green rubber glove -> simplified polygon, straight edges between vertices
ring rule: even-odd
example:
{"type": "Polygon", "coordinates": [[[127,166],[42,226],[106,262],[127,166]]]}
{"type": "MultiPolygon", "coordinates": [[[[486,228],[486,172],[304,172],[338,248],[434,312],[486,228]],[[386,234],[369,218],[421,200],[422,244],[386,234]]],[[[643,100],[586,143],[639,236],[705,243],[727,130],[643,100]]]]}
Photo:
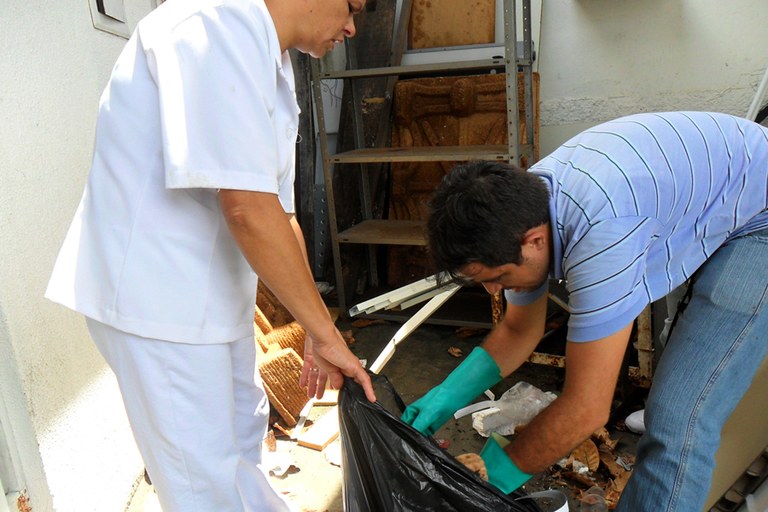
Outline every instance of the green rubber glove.
{"type": "Polygon", "coordinates": [[[432,389],[424,396],[406,408],[401,418],[405,422],[411,425],[423,434],[431,436],[458,410],[467,405],[481,393],[497,383],[501,380],[500,368],[489,354],[482,347],[475,347],[468,357],[440,384],[432,389]]]}
{"type": "Polygon", "coordinates": [[[513,492],[530,479],[532,475],[522,472],[506,453],[503,448],[510,442],[494,431],[481,451],[480,455],[485,464],[489,482],[506,494],[513,492]]]}

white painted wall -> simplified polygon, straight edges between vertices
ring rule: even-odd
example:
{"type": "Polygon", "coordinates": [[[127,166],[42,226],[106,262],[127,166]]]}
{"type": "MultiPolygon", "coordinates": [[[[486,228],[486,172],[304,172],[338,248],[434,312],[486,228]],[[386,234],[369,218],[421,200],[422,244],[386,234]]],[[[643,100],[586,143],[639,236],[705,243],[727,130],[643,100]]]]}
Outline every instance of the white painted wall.
{"type": "Polygon", "coordinates": [[[744,116],[768,63],[768,4],[763,0],[542,0],[541,5],[541,26],[537,65],[541,80],[541,156],[546,155],[572,135],[599,122],[642,111],[691,110],[713,110],[744,116]]]}
{"type": "MultiPolygon", "coordinates": [[[[27,490],[34,511],[123,511],[132,487],[143,468],[130,435],[114,379],[88,337],[82,318],[42,298],[55,257],[82,191],[90,161],[98,99],[125,39],[93,29],[88,0],[27,0],[23,2],[0,1],[0,169],[3,182],[0,192],[0,411],[0,427],[6,444],[0,476],[8,490],[27,490]]],[[[129,20],[135,20],[152,8],[151,0],[127,0],[129,20]]]]}
{"type": "MultiPolygon", "coordinates": [[[[43,299],[44,289],[60,244],[80,196],[90,162],[97,100],[125,40],[93,29],[88,0],[0,1],[0,177],[0,348],[0,444],[0,480],[12,490],[27,489],[35,511],[121,511],[142,466],[131,439],[113,377],[90,342],[82,318],[43,299]]],[[[542,6],[537,68],[541,75],[541,155],[546,154],[579,130],[611,118],[639,111],[690,109],[709,109],[744,115],[768,62],[768,7],[763,0],[547,0],[542,6]]],[[[126,0],[130,21],[151,10],[153,0],[126,0]]]]}

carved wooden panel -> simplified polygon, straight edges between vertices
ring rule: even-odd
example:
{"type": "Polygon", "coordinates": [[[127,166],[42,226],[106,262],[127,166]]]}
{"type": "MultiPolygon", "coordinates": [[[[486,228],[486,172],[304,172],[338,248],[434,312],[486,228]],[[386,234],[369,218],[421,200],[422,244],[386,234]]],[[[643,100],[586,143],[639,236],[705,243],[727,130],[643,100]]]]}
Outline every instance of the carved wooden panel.
{"type": "MultiPolygon", "coordinates": [[[[503,74],[455,77],[423,78],[399,81],[395,88],[393,137],[393,147],[462,145],[507,144],[506,86],[503,74]]],[[[432,193],[442,178],[458,162],[411,162],[391,164],[391,192],[389,214],[390,219],[426,220],[428,211],[427,206],[432,193]]],[[[388,285],[400,286],[434,273],[429,264],[426,249],[419,247],[390,247],[388,253],[388,285]]],[[[526,133],[524,114],[522,72],[518,76],[521,143],[525,141],[526,133]]],[[[538,149],[538,74],[534,73],[534,144],[538,149]]],[[[530,164],[523,159],[523,166],[530,164]]]]}

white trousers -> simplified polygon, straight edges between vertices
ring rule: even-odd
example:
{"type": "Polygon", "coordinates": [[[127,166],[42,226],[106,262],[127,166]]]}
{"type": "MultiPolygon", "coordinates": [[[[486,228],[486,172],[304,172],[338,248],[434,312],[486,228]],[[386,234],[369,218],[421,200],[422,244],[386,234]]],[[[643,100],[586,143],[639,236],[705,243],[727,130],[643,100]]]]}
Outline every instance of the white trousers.
{"type": "Polygon", "coordinates": [[[100,351],[116,375],[132,431],[164,512],[227,512],[288,511],[289,507],[271,486],[261,467],[261,446],[267,430],[269,406],[255,362],[255,346],[252,337],[225,344],[185,344],[144,338],[121,331],[87,318],[89,331],[100,351]]]}

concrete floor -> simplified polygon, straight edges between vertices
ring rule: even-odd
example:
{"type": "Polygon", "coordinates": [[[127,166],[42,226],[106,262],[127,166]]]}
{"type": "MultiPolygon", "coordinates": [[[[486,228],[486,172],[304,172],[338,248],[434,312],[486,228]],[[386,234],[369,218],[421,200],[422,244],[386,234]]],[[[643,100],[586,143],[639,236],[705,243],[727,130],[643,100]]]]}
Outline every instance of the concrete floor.
{"type": "MultiPolygon", "coordinates": [[[[423,325],[409,336],[398,348],[395,354],[380,373],[386,375],[406,404],[411,403],[441,381],[464,358],[456,358],[447,352],[450,347],[459,348],[466,356],[487,334],[488,330],[479,330],[469,336],[459,335],[456,327],[446,326],[423,325]]],[[[340,447],[338,439],[322,452],[300,446],[294,441],[278,438],[277,453],[289,456],[297,469],[281,477],[272,477],[272,484],[291,501],[299,512],[342,512],[342,470],[328,460],[338,454],[340,447]]],[[[356,342],[350,346],[356,355],[371,364],[401,324],[394,322],[377,323],[363,327],[354,327],[351,319],[340,319],[337,324],[341,331],[351,330],[356,342]]],[[[486,440],[471,427],[471,416],[450,421],[434,436],[448,441],[447,451],[454,456],[469,452],[479,452],[486,440]]],[[[545,391],[559,391],[563,378],[563,370],[546,366],[527,364],[492,389],[498,396],[519,381],[524,380],[545,391]]],[[[160,510],[149,486],[141,484],[127,512],[156,512],[160,510]]],[[[556,485],[545,475],[538,475],[527,485],[532,490],[546,489],[556,485]]],[[[325,411],[316,406],[313,411],[315,417],[325,411]]],[[[574,503],[570,510],[578,510],[578,505],[574,503]]]]}

